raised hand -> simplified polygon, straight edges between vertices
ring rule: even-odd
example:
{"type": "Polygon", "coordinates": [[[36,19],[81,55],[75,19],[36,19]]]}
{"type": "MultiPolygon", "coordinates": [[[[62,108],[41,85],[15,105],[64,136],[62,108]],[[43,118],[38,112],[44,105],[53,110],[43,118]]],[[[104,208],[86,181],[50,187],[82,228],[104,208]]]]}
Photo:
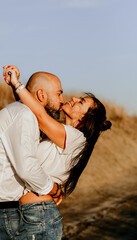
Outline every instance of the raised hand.
{"type": "Polygon", "coordinates": [[[19,76],[20,78],[20,73],[18,68],[16,67],[18,66],[12,65],[8,66],[4,66],[3,69],[3,73],[4,79],[8,85],[11,85],[15,87],[15,86],[18,82],[19,76]]]}

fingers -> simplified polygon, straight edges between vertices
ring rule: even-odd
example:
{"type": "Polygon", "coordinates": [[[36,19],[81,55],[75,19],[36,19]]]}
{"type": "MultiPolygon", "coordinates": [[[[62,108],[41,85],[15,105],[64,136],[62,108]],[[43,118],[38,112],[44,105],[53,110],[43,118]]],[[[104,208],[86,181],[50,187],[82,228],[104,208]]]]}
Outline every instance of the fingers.
{"type": "Polygon", "coordinates": [[[7,66],[4,66],[3,69],[3,75],[5,78],[7,66]]]}
{"type": "Polygon", "coordinates": [[[4,70],[3,73],[4,79],[8,85],[11,85],[16,86],[14,85],[18,82],[17,78],[16,69],[15,71],[14,67],[10,66],[6,66],[2,69],[4,70]]]}
{"type": "Polygon", "coordinates": [[[11,64],[11,68],[15,70],[17,77],[18,80],[20,76],[20,72],[18,68],[16,67],[18,66],[12,65],[11,64]]]}
{"type": "Polygon", "coordinates": [[[61,203],[63,199],[63,198],[62,194],[58,199],[57,203],[56,201],[56,206],[59,206],[61,203]]]}
{"type": "Polygon", "coordinates": [[[3,67],[3,76],[5,76],[6,69],[7,70],[15,70],[17,78],[18,80],[20,76],[19,68],[18,70],[17,66],[13,65],[8,65],[7,67],[7,65],[3,67]]]}
{"type": "Polygon", "coordinates": [[[7,83],[9,84],[10,82],[10,75],[8,73],[9,69],[10,70],[14,68],[11,66],[4,66],[3,69],[3,75],[6,82],[7,83]]]}
{"type": "Polygon", "coordinates": [[[63,195],[61,195],[57,198],[54,198],[53,200],[56,204],[56,206],[59,206],[61,203],[63,199],[63,195]]]}
{"type": "Polygon", "coordinates": [[[4,79],[9,86],[10,83],[10,75],[8,73],[6,65],[3,69],[3,73],[4,79]]]}

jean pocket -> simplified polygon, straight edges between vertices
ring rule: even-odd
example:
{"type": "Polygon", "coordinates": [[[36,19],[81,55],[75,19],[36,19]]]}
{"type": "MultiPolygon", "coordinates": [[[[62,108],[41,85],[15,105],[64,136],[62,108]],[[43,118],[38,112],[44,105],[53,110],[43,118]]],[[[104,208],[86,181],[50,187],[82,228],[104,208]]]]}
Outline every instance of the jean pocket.
{"type": "Polygon", "coordinates": [[[22,218],[25,223],[36,225],[34,224],[41,224],[43,221],[43,210],[39,209],[37,209],[31,208],[33,209],[29,209],[22,211],[22,218]]]}
{"type": "Polygon", "coordinates": [[[21,219],[20,212],[17,210],[10,210],[6,212],[6,216],[5,221],[7,231],[11,237],[12,236],[18,235],[21,227],[21,219]]]}
{"type": "Polygon", "coordinates": [[[14,236],[18,234],[20,230],[20,220],[16,219],[9,219],[8,229],[10,233],[14,236]]]}

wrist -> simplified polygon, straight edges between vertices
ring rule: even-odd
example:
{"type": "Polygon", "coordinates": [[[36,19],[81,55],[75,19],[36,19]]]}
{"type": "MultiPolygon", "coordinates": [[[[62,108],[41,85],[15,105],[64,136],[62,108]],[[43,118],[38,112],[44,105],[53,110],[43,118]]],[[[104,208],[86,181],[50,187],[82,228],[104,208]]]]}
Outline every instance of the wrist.
{"type": "Polygon", "coordinates": [[[60,187],[58,183],[55,183],[53,189],[50,191],[49,195],[53,197],[54,198],[58,197],[60,194],[60,187]],[[56,185],[56,189],[55,187],[56,185]]]}
{"type": "Polygon", "coordinates": [[[13,85],[15,89],[16,90],[21,84],[18,80],[14,83],[13,84],[13,85]]]}
{"type": "Polygon", "coordinates": [[[24,88],[26,87],[22,84],[20,84],[15,90],[17,94],[24,88]]]}

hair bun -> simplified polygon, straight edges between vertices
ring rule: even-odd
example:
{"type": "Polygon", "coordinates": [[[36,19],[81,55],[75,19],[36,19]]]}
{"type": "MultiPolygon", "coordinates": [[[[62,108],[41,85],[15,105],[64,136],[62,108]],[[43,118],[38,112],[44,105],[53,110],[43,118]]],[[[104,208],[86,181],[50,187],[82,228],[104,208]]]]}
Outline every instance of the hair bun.
{"type": "Polygon", "coordinates": [[[110,121],[106,120],[105,120],[102,125],[101,127],[101,131],[104,131],[111,128],[112,124],[110,121]]]}

